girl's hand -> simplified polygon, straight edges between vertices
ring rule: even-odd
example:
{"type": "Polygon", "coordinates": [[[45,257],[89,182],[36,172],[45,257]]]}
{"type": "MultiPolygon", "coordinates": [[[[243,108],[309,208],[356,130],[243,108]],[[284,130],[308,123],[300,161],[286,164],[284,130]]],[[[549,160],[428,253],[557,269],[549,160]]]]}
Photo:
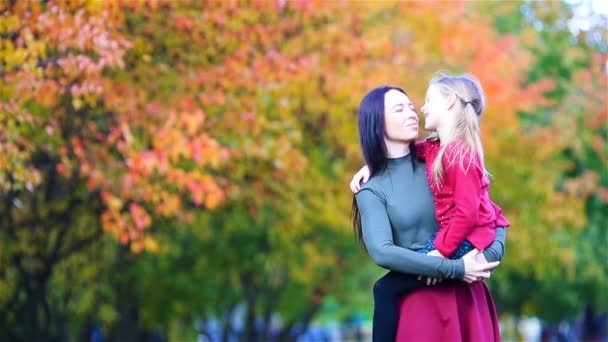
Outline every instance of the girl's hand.
{"type": "Polygon", "coordinates": [[[365,165],[354,175],[350,183],[350,188],[353,193],[358,193],[361,187],[361,183],[365,183],[369,180],[370,176],[370,173],[369,168],[365,165]]]}
{"type": "MultiPolygon", "coordinates": [[[[434,285],[443,281],[443,278],[435,277],[427,277],[426,284],[427,282],[427,286],[434,285]]],[[[418,280],[421,280],[425,277],[421,275],[419,275],[418,278],[418,280]]]]}
{"type": "Polygon", "coordinates": [[[487,262],[483,263],[475,259],[479,257],[480,251],[475,248],[474,250],[466,254],[462,259],[464,263],[465,273],[463,280],[468,283],[472,283],[479,280],[486,279],[490,277],[490,270],[498,266],[501,262],[487,262]]]}

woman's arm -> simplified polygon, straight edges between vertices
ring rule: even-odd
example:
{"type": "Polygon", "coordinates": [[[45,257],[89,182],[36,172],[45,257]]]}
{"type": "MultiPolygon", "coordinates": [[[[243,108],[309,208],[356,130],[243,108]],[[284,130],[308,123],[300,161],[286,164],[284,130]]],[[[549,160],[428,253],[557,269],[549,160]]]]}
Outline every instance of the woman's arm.
{"type": "Polygon", "coordinates": [[[505,254],[506,240],[506,228],[502,227],[498,227],[496,230],[496,236],[494,242],[487,248],[483,252],[484,255],[487,261],[491,262],[496,261],[500,261],[505,254]]]}
{"type": "Polygon", "coordinates": [[[426,140],[424,140],[416,143],[416,157],[422,161],[426,161],[427,159],[427,152],[430,146],[430,142],[426,140]]]}
{"type": "Polygon", "coordinates": [[[382,267],[395,271],[412,274],[455,279],[462,279],[464,275],[464,263],[461,259],[457,260],[452,260],[428,256],[394,245],[392,231],[386,208],[381,199],[370,189],[361,190],[356,196],[357,204],[360,212],[364,243],[370,256],[375,263],[382,267]]]}

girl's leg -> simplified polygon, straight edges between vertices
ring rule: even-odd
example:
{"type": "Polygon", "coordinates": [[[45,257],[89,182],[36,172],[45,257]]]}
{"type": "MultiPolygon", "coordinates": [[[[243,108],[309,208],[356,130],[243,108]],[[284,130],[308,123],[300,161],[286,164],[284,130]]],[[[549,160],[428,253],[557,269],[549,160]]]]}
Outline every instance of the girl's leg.
{"type": "Polygon", "coordinates": [[[424,282],[413,275],[390,271],[376,282],[373,289],[374,297],[374,305],[373,328],[372,334],[374,342],[384,342],[395,341],[398,319],[398,307],[401,297],[415,289],[423,286],[424,282]]]}

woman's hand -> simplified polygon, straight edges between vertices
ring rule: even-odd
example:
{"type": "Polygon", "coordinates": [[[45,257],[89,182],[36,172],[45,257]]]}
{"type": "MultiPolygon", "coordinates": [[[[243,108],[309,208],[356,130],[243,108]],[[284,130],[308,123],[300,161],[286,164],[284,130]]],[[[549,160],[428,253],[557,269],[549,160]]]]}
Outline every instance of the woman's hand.
{"type": "Polygon", "coordinates": [[[437,249],[435,249],[426,254],[429,256],[431,256],[440,257],[446,259],[446,257],[441,254],[437,249]]]}
{"type": "Polygon", "coordinates": [[[475,260],[476,261],[482,264],[488,263],[488,262],[486,258],[482,251],[481,253],[480,253],[474,258],[475,260]]]}
{"type": "Polygon", "coordinates": [[[370,173],[369,168],[365,165],[354,175],[350,183],[350,187],[352,192],[355,193],[359,192],[362,183],[366,183],[369,179],[370,177],[370,173]]]}
{"type": "Polygon", "coordinates": [[[499,261],[493,262],[483,262],[485,258],[478,260],[480,252],[479,250],[475,249],[474,250],[466,254],[462,259],[464,263],[465,273],[463,280],[468,283],[472,283],[479,280],[486,279],[490,277],[490,270],[498,266],[500,263],[499,261]]]}

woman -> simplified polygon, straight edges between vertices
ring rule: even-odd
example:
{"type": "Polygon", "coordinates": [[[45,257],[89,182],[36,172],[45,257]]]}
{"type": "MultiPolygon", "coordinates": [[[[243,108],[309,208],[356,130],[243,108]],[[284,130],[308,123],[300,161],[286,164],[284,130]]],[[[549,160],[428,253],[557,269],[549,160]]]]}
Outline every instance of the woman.
{"type": "MultiPolygon", "coordinates": [[[[400,319],[397,332],[397,340],[451,341],[466,340],[484,341],[500,339],[496,314],[491,297],[484,283],[477,280],[489,277],[491,269],[497,266],[498,262],[477,262],[475,250],[457,261],[423,255],[413,251],[425,247],[427,241],[438,229],[434,216],[433,198],[428,186],[424,166],[414,157],[415,141],[418,136],[418,119],[412,103],[402,89],[394,87],[379,87],[369,92],[361,102],[359,113],[359,128],[361,144],[366,163],[370,169],[372,177],[357,194],[354,206],[354,226],[357,237],[364,242],[371,258],[379,265],[392,271],[375,284],[374,291],[382,290],[382,280],[404,273],[429,277],[462,280],[468,282],[450,282],[433,287],[417,290],[404,298],[400,306],[400,319]]],[[[504,251],[504,228],[496,230],[496,240],[483,254],[488,261],[500,260],[504,251]]],[[[373,341],[394,340],[394,333],[380,320],[374,319],[373,341]]],[[[383,310],[391,310],[391,304],[375,302],[374,317],[381,315],[383,310]]]]}

